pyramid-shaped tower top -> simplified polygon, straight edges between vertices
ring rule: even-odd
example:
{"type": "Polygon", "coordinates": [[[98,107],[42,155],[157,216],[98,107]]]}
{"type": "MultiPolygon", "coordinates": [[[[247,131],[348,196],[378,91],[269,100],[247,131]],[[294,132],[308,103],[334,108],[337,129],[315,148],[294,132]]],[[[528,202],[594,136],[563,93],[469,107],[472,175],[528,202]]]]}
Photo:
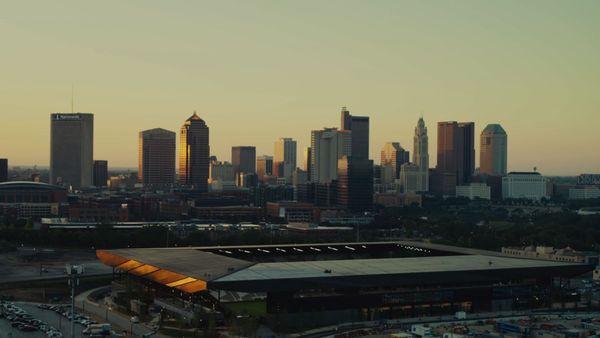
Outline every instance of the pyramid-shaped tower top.
{"type": "Polygon", "coordinates": [[[196,111],[194,111],[192,116],[187,119],[187,121],[197,120],[201,120],[201,118],[197,115],[196,111]]]}

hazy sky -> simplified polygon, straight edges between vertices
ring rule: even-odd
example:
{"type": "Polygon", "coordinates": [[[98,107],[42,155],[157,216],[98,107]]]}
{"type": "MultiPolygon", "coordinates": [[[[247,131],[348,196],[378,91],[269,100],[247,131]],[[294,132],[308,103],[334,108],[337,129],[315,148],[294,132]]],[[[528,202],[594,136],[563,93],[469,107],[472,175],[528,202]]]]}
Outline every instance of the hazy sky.
{"type": "Polygon", "coordinates": [[[422,111],[429,129],[431,165],[435,164],[437,120],[475,121],[477,135],[487,123],[501,123],[509,134],[509,170],[529,170],[536,165],[543,174],[572,174],[600,171],[600,1],[507,1],[399,1],[280,1],[142,1],[3,1],[0,13],[0,157],[8,157],[11,164],[49,164],[49,113],[70,110],[71,85],[75,84],[75,110],[95,113],[95,159],[108,159],[111,166],[135,166],[137,162],[137,134],[140,130],[161,127],[176,131],[194,109],[210,126],[212,154],[229,161],[232,145],[256,145],[258,154],[273,154],[273,142],[279,137],[297,138],[299,150],[309,144],[310,130],[339,125],[339,107],[347,105],[353,114],[371,116],[371,156],[378,164],[380,149],[386,141],[397,141],[412,151],[413,129],[422,111]]]}

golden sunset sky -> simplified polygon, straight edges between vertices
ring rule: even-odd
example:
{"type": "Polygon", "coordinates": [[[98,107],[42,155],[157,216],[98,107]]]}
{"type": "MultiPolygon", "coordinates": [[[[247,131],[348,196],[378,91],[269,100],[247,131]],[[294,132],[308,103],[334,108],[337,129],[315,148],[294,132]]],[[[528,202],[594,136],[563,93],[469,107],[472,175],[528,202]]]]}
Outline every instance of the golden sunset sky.
{"type": "Polygon", "coordinates": [[[210,127],[212,154],[229,161],[232,145],[256,145],[258,154],[273,154],[273,143],[279,136],[298,139],[298,155],[310,143],[310,130],[339,125],[339,109],[345,105],[355,114],[371,116],[371,157],[379,164],[379,151],[386,141],[398,141],[412,152],[413,129],[422,112],[429,129],[431,166],[435,165],[437,120],[475,121],[477,135],[489,123],[501,123],[509,136],[509,170],[530,170],[535,166],[547,176],[600,171],[600,0],[471,1],[455,0],[425,1],[333,1],[110,1],[3,1],[0,12],[0,157],[8,157],[11,165],[48,165],[50,113],[71,111],[71,85],[75,85],[75,111],[95,113],[95,158],[109,160],[109,166],[134,167],[137,162],[137,135],[140,130],[159,127],[176,131],[195,109],[210,127]]]}

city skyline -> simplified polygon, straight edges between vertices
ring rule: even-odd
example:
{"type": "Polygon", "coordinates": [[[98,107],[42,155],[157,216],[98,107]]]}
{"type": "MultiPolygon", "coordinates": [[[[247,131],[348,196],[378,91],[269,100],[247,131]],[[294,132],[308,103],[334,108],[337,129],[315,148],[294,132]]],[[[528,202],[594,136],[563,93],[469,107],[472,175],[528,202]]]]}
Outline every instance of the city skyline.
{"type": "MultiPolygon", "coordinates": [[[[107,159],[112,167],[136,167],[137,132],[158,127],[173,131],[195,108],[212,128],[211,148],[216,156],[227,161],[231,147],[242,143],[256,146],[258,154],[272,154],[272,143],[280,137],[294,138],[301,150],[310,144],[310,131],[339,125],[337,111],[346,105],[352,114],[370,116],[371,132],[370,152],[376,164],[378,151],[386,142],[397,141],[405,148],[411,150],[414,122],[422,112],[430,130],[430,145],[436,145],[435,122],[453,120],[474,122],[477,136],[487,124],[500,123],[510,135],[508,171],[538,169],[546,175],[569,175],[598,171],[600,158],[589,144],[600,144],[600,136],[593,128],[600,123],[598,91],[600,69],[597,62],[600,2],[584,1],[578,3],[535,1],[525,4],[515,1],[484,3],[474,1],[429,3],[410,1],[384,1],[376,5],[362,2],[334,2],[318,6],[311,1],[305,3],[269,4],[145,4],[142,11],[136,4],[113,3],[119,10],[108,10],[111,6],[73,4],[61,7],[39,2],[39,15],[31,14],[22,3],[9,3],[0,15],[0,35],[7,44],[3,73],[3,99],[0,103],[0,156],[10,160],[10,165],[49,165],[47,114],[56,111],[71,111],[71,89],[74,84],[74,110],[95,113],[95,158],[107,159]],[[18,136],[26,128],[30,133],[26,141],[18,136]],[[32,15],[18,15],[25,10],[32,15]]],[[[479,141],[474,149],[479,163],[479,141]]],[[[435,156],[431,156],[430,168],[436,166],[435,156]]]]}

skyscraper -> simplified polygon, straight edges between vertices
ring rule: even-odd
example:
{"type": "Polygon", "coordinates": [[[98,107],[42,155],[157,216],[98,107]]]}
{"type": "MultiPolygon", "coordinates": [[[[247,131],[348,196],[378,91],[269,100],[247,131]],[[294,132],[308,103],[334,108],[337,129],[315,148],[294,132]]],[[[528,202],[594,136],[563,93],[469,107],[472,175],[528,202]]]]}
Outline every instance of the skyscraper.
{"type": "Polygon", "coordinates": [[[427,127],[425,125],[423,118],[421,117],[418,122],[417,126],[415,128],[415,133],[413,141],[413,162],[417,167],[418,165],[421,178],[419,182],[419,186],[417,191],[425,192],[429,190],[429,164],[428,141],[427,127]]]}
{"type": "Polygon", "coordinates": [[[0,158],[0,183],[8,181],[8,159],[6,159],[2,158],[1,160],[0,158]]]}
{"type": "Polygon", "coordinates": [[[262,179],[266,176],[272,176],[273,174],[273,158],[272,156],[262,155],[257,158],[256,165],[256,172],[259,180],[264,180],[262,179]]]}
{"type": "Polygon", "coordinates": [[[180,133],[179,166],[179,178],[181,183],[201,192],[205,192],[208,190],[209,162],[210,153],[209,140],[209,129],[205,122],[195,113],[189,118],[188,118],[181,128],[180,133]]]}
{"type": "Polygon", "coordinates": [[[474,122],[459,123],[452,121],[450,122],[438,122],[438,131],[437,170],[442,173],[453,173],[456,177],[456,184],[461,185],[469,181],[474,172],[475,166],[474,133],[474,122]]]}
{"type": "Polygon", "coordinates": [[[138,164],[138,180],[146,186],[164,186],[173,184],[175,181],[176,141],[176,133],[171,131],[160,128],[157,128],[139,132],[138,164]]]}
{"type": "Polygon", "coordinates": [[[290,138],[281,138],[275,142],[273,164],[273,169],[275,176],[285,178],[286,183],[291,183],[293,171],[297,168],[297,145],[296,141],[290,138]]]}
{"type": "Polygon", "coordinates": [[[504,176],[507,172],[507,135],[504,129],[498,124],[489,124],[482,132],[480,138],[480,173],[495,176],[504,176]]]}
{"type": "Polygon", "coordinates": [[[58,184],[76,189],[93,186],[93,152],[94,126],[94,115],[87,113],[51,113],[50,168],[50,184],[58,184]]]}
{"type": "Polygon", "coordinates": [[[232,148],[232,163],[234,170],[234,174],[244,173],[249,174],[256,172],[256,148],[253,146],[236,146],[232,148]]]}
{"type": "Polygon", "coordinates": [[[93,185],[96,187],[105,187],[107,186],[108,176],[108,161],[104,160],[95,160],[94,162],[93,173],[93,185]]]}
{"type": "Polygon", "coordinates": [[[393,184],[395,179],[399,178],[400,170],[400,166],[405,163],[409,162],[409,152],[401,147],[400,143],[396,142],[387,142],[384,146],[381,151],[381,161],[382,183],[386,186],[393,184]]]}
{"type": "Polygon", "coordinates": [[[337,171],[338,160],[345,156],[350,156],[352,147],[351,131],[342,131],[335,128],[326,128],[322,130],[313,130],[311,133],[311,181],[317,183],[329,183],[333,180],[337,180],[337,171]]]}
{"type": "Polygon", "coordinates": [[[338,205],[351,211],[360,212],[371,210],[373,205],[373,161],[365,158],[349,156],[344,156],[338,160],[337,171],[337,199],[338,205]]]}
{"type": "Polygon", "coordinates": [[[347,108],[343,106],[341,113],[341,131],[352,131],[352,152],[351,156],[358,158],[369,159],[369,116],[355,116],[351,115],[347,108]]]}

